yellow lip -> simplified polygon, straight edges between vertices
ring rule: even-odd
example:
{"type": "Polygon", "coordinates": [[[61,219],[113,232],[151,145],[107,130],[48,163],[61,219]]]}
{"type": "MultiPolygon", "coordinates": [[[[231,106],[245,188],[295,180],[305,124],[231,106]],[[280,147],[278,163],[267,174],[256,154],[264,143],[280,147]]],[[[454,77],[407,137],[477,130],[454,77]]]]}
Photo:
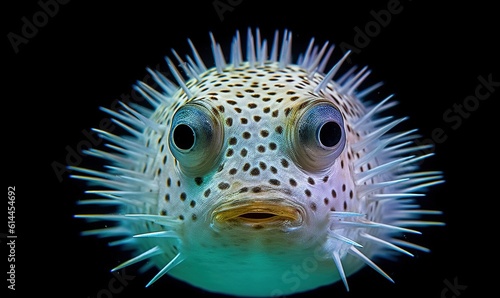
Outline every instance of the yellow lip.
{"type": "Polygon", "coordinates": [[[260,227],[283,225],[297,226],[301,224],[303,220],[302,211],[302,207],[282,199],[244,199],[223,204],[214,210],[212,214],[212,218],[215,223],[247,226],[260,227]]]}

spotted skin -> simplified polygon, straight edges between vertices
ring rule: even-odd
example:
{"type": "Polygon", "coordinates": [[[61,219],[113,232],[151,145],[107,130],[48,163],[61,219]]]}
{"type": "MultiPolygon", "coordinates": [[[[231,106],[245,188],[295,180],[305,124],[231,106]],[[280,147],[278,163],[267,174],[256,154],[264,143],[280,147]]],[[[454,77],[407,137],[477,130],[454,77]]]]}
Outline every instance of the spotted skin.
{"type": "MultiPolygon", "coordinates": [[[[176,177],[169,173],[160,174],[159,181],[165,181],[166,188],[160,189],[160,196],[166,199],[160,202],[160,210],[164,210],[170,215],[186,219],[198,216],[192,211],[196,201],[200,197],[219,197],[228,192],[241,191],[240,185],[254,184],[259,186],[276,187],[280,186],[312,200],[311,205],[323,204],[333,210],[344,210],[343,202],[349,202],[343,194],[347,192],[352,200],[355,191],[352,183],[338,187],[330,181],[328,175],[304,175],[299,181],[294,174],[297,170],[286,151],[284,138],[287,123],[294,123],[291,114],[303,104],[315,98],[321,101],[321,95],[314,94],[313,87],[318,84],[308,79],[304,70],[290,65],[286,70],[279,71],[275,62],[259,69],[249,70],[247,66],[236,69],[229,69],[220,76],[215,70],[207,73],[200,83],[192,87],[200,95],[185,102],[207,101],[214,113],[219,116],[224,127],[226,141],[222,149],[223,161],[214,166],[215,173],[208,173],[203,177],[194,177],[186,187],[178,187],[182,177],[176,177]],[[324,184],[336,196],[327,199],[328,204],[324,204],[325,199],[312,197],[312,189],[318,188],[316,181],[319,185],[324,184]],[[337,207],[334,202],[342,202],[337,207]]],[[[175,167],[175,161],[169,164],[169,151],[162,150],[151,170],[175,167]]],[[[159,107],[152,117],[159,123],[168,125],[166,119],[171,119],[175,111],[165,112],[170,106],[159,107]]],[[[339,105],[344,115],[355,115],[363,110],[362,106],[358,104],[357,109],[339,105]]],[[[349,163],[355,154],[347,152],[341,156],[339,166],[349,163]]],[[[159,144],[157,134],[153,131],[149,136],[148,143],[155,147],[159,144]]],[[[359,138],[351,132],[348,138],[355,140],[359,138]]]]}
{"type": "MultiPolygon", "coordinates": [[[[389,98],[371,106],[361,101],[370,88],[358,92],[358,87],[370,72],[365,69],[333,79],[343,59],[328,72],[323,71],[328,60],[327,43],[321,48],[309,46],[301,61],[292,63],[290,57],[291,33],[285,32],[278,59],[277,34],[270,55],[257,30],[257,38],[248,30],[247,62],[241,58],[240,35],[236,34],[231,53],[232,63],[226,64],[221,51],[212,36],[215,67],[207,69],[194,48],[187,64],[177,55],[178,62],[190,76],[185,81],[171,61],[166,60],[178,84],[174,84],[159,73],[152,73],[161,88],[159,92],[143,84],[137,87],[154,108],[142,114],[125,105],[122,113],[107,111],[134,135],[132,140],[100,132],[102,137],[119,147],[113,154],[91,149],[89,154],[113,161],[109,174],[73,167],[89,176],[74,177],[92,181],[110,189],[94,192],[107,200],[91,201],[96,204],[117,203],[117,216],[85,214],[77,217],[117,221],[117,226],[126,228],[127,234],[117,243],[136,252],[134,257],[114,270],[148,259],[146,267],[157,267],[159,271],[152,279],[148,286],[167,274],[209,291],[242,296],[264,296],[289,294],[306,291],[341,280],[348,290],[347,277],[367,264],[392,282],[392,278],[371,260],[395,252],[411,255],[404,247],[415,250],[428,250],[400,239],[404,233],[419,233],[414,227],[442,224],[438,222],[419,220],[421,216],[440,212],[419,209],[416,199],[430,186],[442,182],[440,172],[418,172],[418,161],[428,156],[416,157],[415,152],[424,148],[412,146],[413,131],[393,133],[392,129],[405,118],[396,120],[377,116],[391,106],[389,98]],[[292,272],[304,264],[309,264],[308,279],[300,279],[292,272]]],[[[90,233],[115,237],[114,229],[90,233]]]]}

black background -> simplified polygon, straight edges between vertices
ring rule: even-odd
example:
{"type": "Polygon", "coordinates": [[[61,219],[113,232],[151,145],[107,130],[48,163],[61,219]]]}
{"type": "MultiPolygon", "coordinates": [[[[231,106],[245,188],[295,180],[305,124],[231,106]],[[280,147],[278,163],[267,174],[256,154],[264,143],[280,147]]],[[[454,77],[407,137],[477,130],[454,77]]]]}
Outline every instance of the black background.
{"type": "MultiPolygon", "coordinates": [[[[311,36],[321,43],[328,40],[338,45],[344,42],[355,46],[355,26],[364,31],[365,25],[375,19],[369,12],[387,9],[388,1],[272,1],[231,1],[237,4],[220,18],[211,1],[172,1],[161,5],[152,1],[135,1],[93,2],[73,0],[59,8],[26,44],[20,44],[16,53],[8,38],[9,33],[22,34],[23,17],[30,19],[41,9],[37,1],[16,1],[17,5],[3,3],[2,87],[4,184],[16,186],[16,294],[31,292],[52,297],[96,297],[114,276],[108,271],[124,258],[116,250],[93,238],[83,238],[78,235],[85,225],[71,217],[78,212],[74,202],[83,197],[84,184],[64,176],[60,182],[52,167],[54,162],[66,164],[67,148],[76,148],[86,138],[81,132],[97,126],[106,115],[98,110],[99,106],[108,106],[123,94],[130,94],[132,84],[146,75],[145,67],[166,69],[163,58],[173,47],[180,53],[188,52],[187,37],[191,38],[201,52],[210,57],[209,30],[224,46],[238,28],[245,34],[247,27],[259,27],[264,37],[271,38],[275,29],[292,29],[296,53],[305,49],[311,36]]],[[[402,257],[397,263],[381,262],[382,266],[397,283],[391,284],[370,269],[366,269],[348,278],[351,290],[348,294],[341,283],[296,296],[363,297],[370,295],[385,297],[440,297],[446,287],[445,280],[465,286],[456,297],[478,297],[476,293],[499,293],[494,277],[485,270],[491,267],[495,275],[498,258],[494,242],[498,234],[491,229],[497,215],[498,188],[495,183],[498,162],[495,141],[497,134],[496,109],[500,91],[499,87],[454,128],[442,118],[446,111],[475,93],[479,76],[487,77],[491,74],[494,81],[500,81],[498,10],[486,1],[475,1],[465,4],[401,0],[402,11],[391,16],[390,21],[351,57],[356,64],[370,66],[372,83],[382,80],[386,83],[380,90],[380,99],[394,92],[400,103],[393,111],[396,116],[411,116],[401,129],[419,127],[423,138],[432,138],[432,131],[441,127],[448,139],[436,145],[436,156],[421,164],[426,169],[444,170],[447,182],[432,189],[426,202],[428,207],[443,210],[446,227],[426,229],[419,243],[432,248],[431,254],[418,253],[415,258],[402,257]]],[[[116,297],[175,297],[174,290],[181,290],[183,295],[217,297],[165,277],[148,289],[143,288],[152,276],[149,272],[146,276],[137,275],[116,297]]],[[[7,271],[7,249],[2,238],[1,271],[7,271]]],[[[1,290],[7,287],[5,274],[0,277],[1,290]]],[[[342,51],[336,50],[334,57],[340,57],[342,51]]],[[[0,232],[8,232],[5,224],[0,232]]],[[[130,269],[127,274],[137,274],[130,269]]]]}

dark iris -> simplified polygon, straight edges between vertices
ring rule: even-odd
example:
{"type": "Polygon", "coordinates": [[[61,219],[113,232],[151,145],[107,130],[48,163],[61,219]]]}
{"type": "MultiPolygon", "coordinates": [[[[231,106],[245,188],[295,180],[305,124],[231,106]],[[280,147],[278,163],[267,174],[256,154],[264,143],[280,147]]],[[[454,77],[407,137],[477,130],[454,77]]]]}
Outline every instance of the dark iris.
{"type": "Polygon", "coordinates": [[[339,143],[341,139],[342,133],[342,131],[339,125],[335,122],[327,122],[320,128],[319,135],[319,140],[322,145],[326,147],[333,147],[339,143]]]}
{"type": "Polygon", "coordinates": [[[179,124],[181,125],[176,126],[173,133],[173,140],[175,144],[179,149],[183,150],[187,150],[193,147],[195,143],[195,136],[194,132],[190,126],[183,124],[179,124]]]}

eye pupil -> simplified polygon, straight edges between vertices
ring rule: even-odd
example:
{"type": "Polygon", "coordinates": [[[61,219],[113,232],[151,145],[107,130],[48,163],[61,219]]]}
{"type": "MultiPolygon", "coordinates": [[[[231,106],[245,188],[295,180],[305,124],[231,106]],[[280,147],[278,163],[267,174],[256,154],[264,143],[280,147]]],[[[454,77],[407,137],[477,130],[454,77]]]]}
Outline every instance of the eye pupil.
{"type": "Polygon", "coordinates": [[[178,124],[180,125],[176,126],[173,132],[173,140],[175,144],[178,148],[182,150],[186,150],[190,149],[194,146],[195,142],[195,136],[194,132],[190,126],[183,124],[178,124]]]}
{"type": "Polygon", "coordinates": [[[342,131],[339,125],[335,122],[327,122],[320,128],[319,135],[319,140],[322,145],[326,147],[332,147],[336,145],[340,142],[342,133],[342,131]]]}

